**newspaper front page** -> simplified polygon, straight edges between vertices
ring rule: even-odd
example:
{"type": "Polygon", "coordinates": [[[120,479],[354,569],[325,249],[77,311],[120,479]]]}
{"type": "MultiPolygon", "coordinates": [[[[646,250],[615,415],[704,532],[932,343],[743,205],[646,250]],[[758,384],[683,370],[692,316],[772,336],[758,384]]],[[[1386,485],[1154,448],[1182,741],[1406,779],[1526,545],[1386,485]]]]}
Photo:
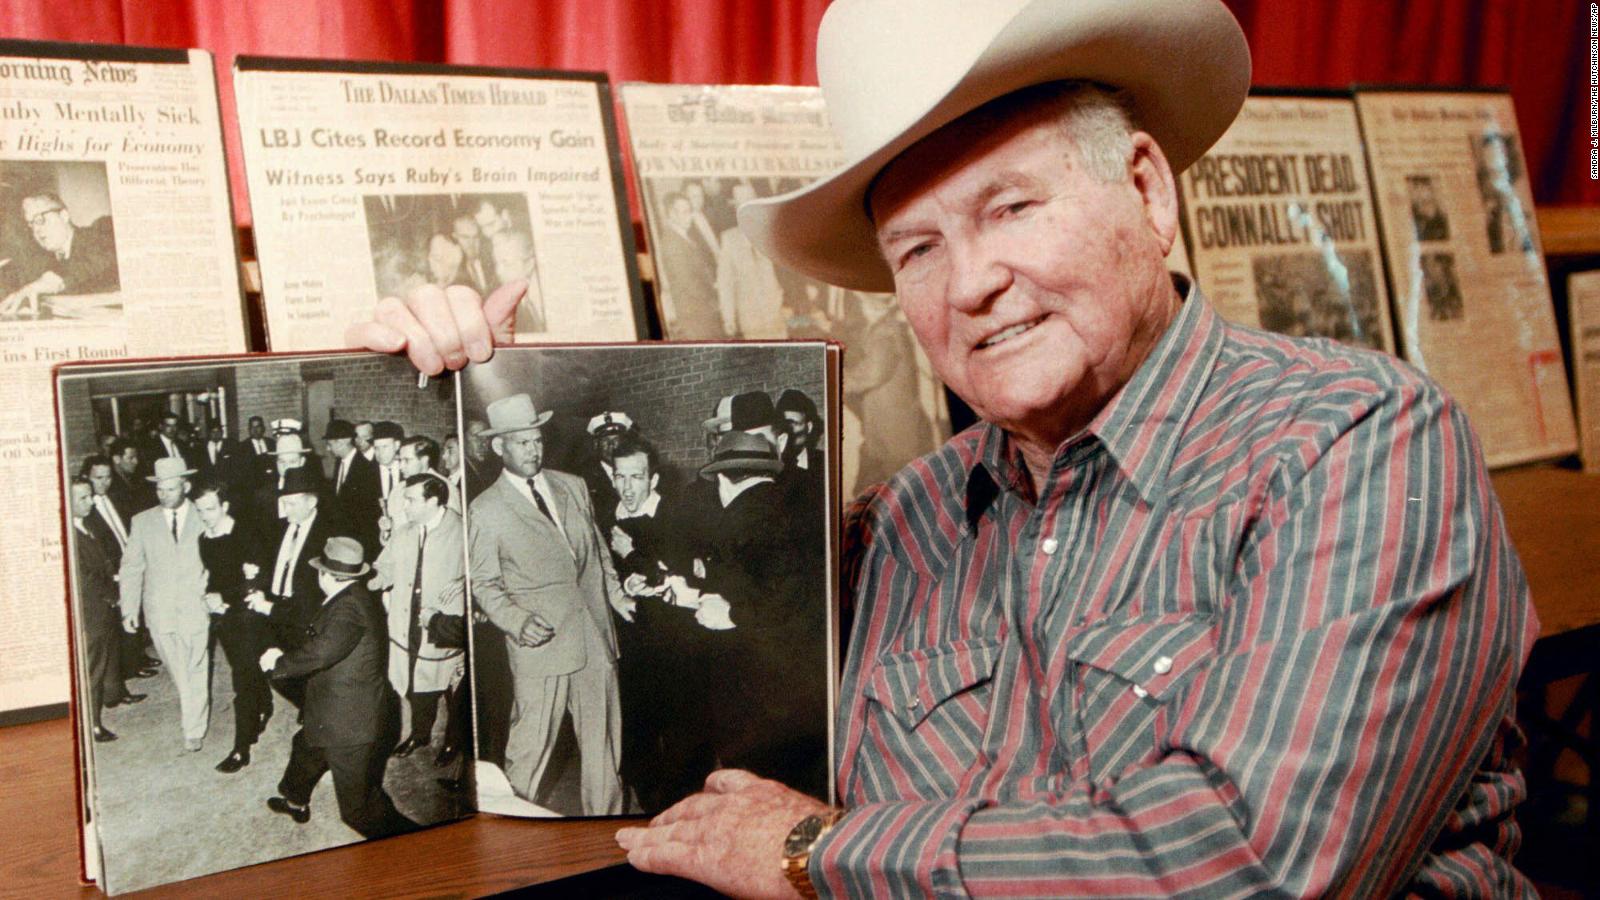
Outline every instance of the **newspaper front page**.
{"type": "Polygon", "coordinates": [[[754,250],[736,224],[736,208],[745,201],[795,190],[839,167],[845,160],[828,124],[820,88],[660,85],[630,83],[621,90],[656,275],[656,293],[665,337],[688,340],[830,338],[845,343],[842,481],[845,498],[887,477],[913,459],[936,448],[949,434],[949,417],[941,385],[919,348],[892,295],[846,291],[783,269],[754,250]]]}
{"type": "Polygon", "coordinates": [[[1501,466],[1572,453],[1577,447],[1577,435],[1532,196],[1511,98],[1500,93],[1358,90],[1357,102],[1373,173],[1373,185],[1385,243],[1401,355],[1436,379],[1465,409],[1482,442],[1488,465],[1501,466]]]}
{"type": "Polygon", "coordinates": [[[1585,472],[1600,472],[1600,270],[1570,274],[1568,281],[1568,305],[1570,344],[1572,353],[1581,457],[1585,472]]]}
{"type": "MultiPolygon", "coordinates": [[[[245,350],[243,311],[212,59],[201,51],[0,41],[0,322],[0,476],[9,487],[0,498],[0,518],[17,526],[0,552],[0,721],[31,717],[28,711],[66,702],[69,689],[60,499],[50,371],[59,362],[204,352],[237,352],[245,350]]],[[[124,420],[95,440],[135,436],[135,422],[124,420]]],[[[81,458],[63,460],[75,472],[81,458]]]]}
{"type": "Polygon", "coordinates": [[[1235,323],[1290,335],[1330,337],[1357,346],[1394,352],[1388,297],[1382,273],[1380,243],[1354,101],[1346,97],[1267,95],[1248,98],[1235,122],[1211,150],[1180,177],[1185,224],[1200,286],[1222,316],[1235,323]]]}
{"type": "Polygon", "coordinates": [[[546,341],[630,341],[643,336],[642,306],[607,82],[604,75],[241,57],[234,66],[240,130],[271,345],[275,351],[340,348],[347,325],[371,317],[375,302],[425,283],[468,286],[482,294],[518,279],[529,285],[515,320],[516,339],[546,341]]]}

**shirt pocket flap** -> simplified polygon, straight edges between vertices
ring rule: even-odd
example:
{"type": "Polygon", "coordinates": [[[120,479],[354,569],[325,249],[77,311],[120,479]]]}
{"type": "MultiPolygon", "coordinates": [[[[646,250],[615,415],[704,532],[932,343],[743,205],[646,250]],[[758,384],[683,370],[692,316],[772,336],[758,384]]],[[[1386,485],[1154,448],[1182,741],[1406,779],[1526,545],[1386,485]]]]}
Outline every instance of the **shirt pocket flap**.
{"type": "Polygon", "coordinates": [[[883,656],[865,691],[867,696],[879,702],[908,730],[915,728],[940,704],[960,693],[991,680],[999,652],[999,642],[991,639],[969,639],[883,656]]]}
{"type": "Polygon", "coordinates": [[[1188,676],[1204,667],[1213,657],[1216,645],[1212,618],[1185,614],[1172,614],[1156,617],[1133,619],[1109,619],[1073,633],[1066,642],[1065,653],[1074,661],[1114,675],[1131,684],[1140,695],[1162,700],[1185,681],[1188,676]]]}

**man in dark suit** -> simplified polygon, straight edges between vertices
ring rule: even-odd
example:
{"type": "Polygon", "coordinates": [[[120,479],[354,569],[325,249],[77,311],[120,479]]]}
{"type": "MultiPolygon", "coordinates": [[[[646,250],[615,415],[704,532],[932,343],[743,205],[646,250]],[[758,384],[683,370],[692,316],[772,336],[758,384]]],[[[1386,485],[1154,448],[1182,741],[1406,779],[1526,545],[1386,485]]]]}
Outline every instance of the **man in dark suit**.
{"type": "Polygon", "coordinates": [[[236,443],[227,437],[226,429],[221,422],[214,422],[209,426],[206,440],[199,446],[196,455],[197,468],[202,478],[219,481],[232,486],[237,479],[235,462],[238,450],[236,443]]]}
{"type": "Polygon", "coordinates": [[[162,458],[176,458],[184,460],[186,468],[198,469],[197,460],[191,459],[191,450],[182,443],[180,436],[180,418],[170,413],[160,419],[156,432],[140,450],[140,462],[146,476],[152,471],[156,460],[162,458]]]}
{"type": "MultiPolygon", "coordinates": [[[[318,486],[307,466],[288,470],[278,498],[286,515],[275,532],[277,539],[263,558],[272,566],[261,573],[266,577],[264,590],[255,590],[245,598],[248,608],[268,617],[273,633],[273,643],[278,647],[292,649],[304,642],[322,596],[317,587],[317,570],[310,565],[318,547],[337,533],[327,518],[319,512],[318,486]]],[[[284,677],[274,679],[274,685],[287,700],[298,707],[301,703],[303,685],[296,680],[284,677]]]]}
{"type": "Polygon", "coordinates": [[[694,213],[689,199],[679,192],[665,197],[666,227],[660,230],[661,245],[656,254],[661,271],[664,306],[667,317],[668,336],[675,339],[720,339],[726,337],[716,290],[716,268],[714,255],[706,250],[692,235],[694,213]]]}
{"type": "Polygon", "coordinates": [[[544,469],[542,431],[551,413],[538,414],[528,394],[516,394],[488,405],[489,436],[505,467],[500,479],[473,502],[470,509],[470,563],[475,601],[502,635],[509,657],[514,698],[506,748],[505,775],[515,793],[533,801],[552,765],[563,718],[570,714],[578,745],[581,815],[621,814],[624,805],[619,774],[621,725],[616,670],[617,646],[610,610],[631,621],[633,604],[622,595],[609,552],[595,527],[586,487],[577,476],[544,469]]]}
{"type": "Polygon", "coordinates": [[[267,649],[259,663],[276,678],[305,679],[305,698],[302,728],[294,736],[289,760],[275,796],[267,801],[268,808],[302,825],[310,819],[309,800],[321,776],[331,769],[341,820],[368,839],[414,830],[418,824],[399,813],[383,786],[383,775],[396,721],[397,700],[386,676],[388,641],[383,609],[360,581],[370,572],[360,544],[350,537],[332,537],[324,543],[321,557],[308,560],[316,574],[321,601],[312,619],[309,638],[294,650],[267,649]]]}
{"type": "Polygon", "coordinates": [[[280,532],[283,516],[279,504],[292,472],[300,472],[295,484],[321,497],[325,489],[320,469],[309,462],[309,455],[299,434],[286,434],[275,439],[273,454],[265,458],[257,477],[251,505],[257,532],[261,534],[274,534],[280,532]]]}
{"type": "Polygon", "coordinates": [[[273,441],[267,434],[264,418],[258,415],[249,417],[248,424],[248,436],[244,443],[244,449],[254,457],[265,457],[273,452],[273,441]]]}
{"type": "MultiPolygon", "coordinates": [[[[86,527],[106,550],[114,568],[120,567],[122,554],[126,546],[134,510],[130,499],[119,499],[112,491],[116,487],[115,468],[110,457],[96,454],[86,458],[79,470],[91,487],[93,512],[85,520],[86,527]]],[[[116,689],[106,693],[105,702],[109,708],[125,703],[139,703],[147,695],[129,692],[123,683],[127,680],[152,677],[157,671],[156,661],[144,653],[147,634],[129,634],[118,629],[112,664],[119,680],[116,689]]]]}
{"type": "Polygon", "coordinates": [[[820,543],[796,532],[800,523],[786,507],[784,490],[776,483],[782,468],[776,449],[761,434],[735,430],[720,438],[712,461],[700,470],[703,478],[715,484],[721,508],[712,521],[705,550],[705,593],[702,598],[722,597],[732,629],[711,617],[709,604],[697,613],[702,625],[718,631],[722,703],[715,708],[717,753],[723,767],[744,768],[806,792],[824,793],[827,785],[826,759],[807,749],[826,745],[826,695],[824,674],[825,616],[821,582],[814,576],[824,565],[820,543]]]}
{"type": "Polygon", "coordinates": [[[323,436],[333,467],[328,518],[338,525],[340,532],[355,537],[362,545],[369,559],[374,558],[380,550],[377,526],[380,489],[377,465],[359,452],[355,444],[356,433],[355,426],[344,420],[334,419],[329,421],[323,436]]]}
{"type": "Polygon", "coordinates": [[[114,225],[110,216],[101,216],[81,227],[74,222],[70,211],[58,194],[47,190],[26,195],[21,202],[21,214],[30,231],[38,250],[24,265],[22,277],[27,282],[0,301],[0,317],[24,316],[32,319],[38,312],[40,298],[58,294],[78,295],[115,292],[119,289],[119,272],[115,249],[114,225]]]}
{"type": "Polygon", "coordinates": [[[117,736],[102,725],[101,711],[107,700],[119,697],[125,691],[116,659],[120,619],[118,612],[117,564],[112,562],[112,547],[107,547],[105,537],[96,535],[87,524],[94,512],[93,491],[86,477],[74,477],[69,487],[69,500],[72,522],[70,541],[75,579],[73,585],[74,609],[84,645],[87,668],[87,703],[93,739],[97,742],[115,741],[117,736]]]}
{"type": "Polygon", "coordinates": [[[109,451],[112,467],[112,479],[108,491],[110,495],[130,520],[137,513],[156,505],[155,490],[149,483],[143,480],[141,452],[133,441],[124,437],[119,437],[111,443],[109,451]]]}

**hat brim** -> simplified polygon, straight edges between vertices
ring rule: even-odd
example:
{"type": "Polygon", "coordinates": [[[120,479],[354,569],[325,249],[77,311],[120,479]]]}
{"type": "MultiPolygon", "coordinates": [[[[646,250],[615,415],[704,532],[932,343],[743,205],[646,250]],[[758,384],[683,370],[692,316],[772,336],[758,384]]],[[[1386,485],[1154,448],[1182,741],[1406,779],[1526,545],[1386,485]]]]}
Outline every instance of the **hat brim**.
{"type": "Polygon", "coordinates": [[[702,467],[700,471],[701,478],[712,481],[717,473],[732,470],[748,471],[776,475],[782,472],[783,466],[782,462],[776,459],[727,459],[719,461],[714,461],[702,467]]]}
{"type": "Polygon", "coordinates": [[[532,423],[518,425],[506,428],[491,428],[480,432],[481,436],[489,438],[542,427],[553,415],[553,411],[547,411],[538,415],[532,423]]]}
{"type": "Polygon", "coordinates": [[[1250,54],[1244,35],[1228,10],[1213,0],[1182,0],[1157,4],[1099,0],[1067,4],[1052,0],[1033,0],[1021,9],[947,91],[908,124],[831,175],[789,193],[744,203],[738,210],[738,223],[759,250],[779,263],[808,276],[855,291],[893,292],[893,277],[881,254],[867,208],[867,190],[884,167],[920,140],[986,102],[1031,85],[1060,80],[1092,81],[1124,90],[1130,99],[1136,126],[1154,137],[1176,174],[1201,157],[1232,123],[1249,92],[1250,54]]]}
{"type": "Polygon", "coordinates": [[[340,578],[351,579],[361,578],[372,571],[370,564],[363,562],[356,571],[347,571],[333,568],[325,564],[321,557],[316,557],[307,561],[308,565],[318,570],[340,578]]]}
{"type": "Polygon", "coordinates": [[[154,483],[172,478],[183,477],[196,474],[197,469],[186,469],[180,472],[169,473],[161,475],[153,475],[146,476],[145,480],[154,483]]]}

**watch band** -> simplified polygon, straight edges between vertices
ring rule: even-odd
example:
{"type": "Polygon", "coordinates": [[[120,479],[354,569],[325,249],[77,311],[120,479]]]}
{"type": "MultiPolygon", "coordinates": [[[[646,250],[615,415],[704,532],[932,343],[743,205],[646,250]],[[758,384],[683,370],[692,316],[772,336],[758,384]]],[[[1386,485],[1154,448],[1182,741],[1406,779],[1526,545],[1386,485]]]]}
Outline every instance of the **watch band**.
{"type": "Polygon", "coordinates": [[[781,860],[781,865],[784,876],[799,895],[807,900],[817,900],[818,894],[809,874],[809,861],[815,844],[845,814],[843,809],[831,809],[823,813],[807,816],[794,826],[785,840],[781,860]]]}

